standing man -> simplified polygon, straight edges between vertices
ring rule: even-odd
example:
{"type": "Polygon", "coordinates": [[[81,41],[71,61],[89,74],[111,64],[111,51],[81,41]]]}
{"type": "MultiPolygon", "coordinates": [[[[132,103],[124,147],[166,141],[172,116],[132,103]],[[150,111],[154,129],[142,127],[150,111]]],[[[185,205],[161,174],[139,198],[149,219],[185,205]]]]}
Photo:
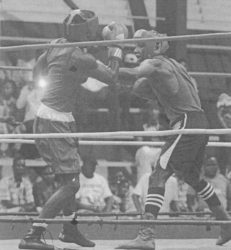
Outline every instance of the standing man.
{"type": "MultiPolygon", "coordinates": [[[[168,47],[167,41],[144,41],[137,43],[135,50],[136,55],[140,61],[140,65],[134,68],[120,68],[120,76],[135,80],[134,88],[136,93],[147,93],[146,98],[154,99],[156,96],[163,107],[168,118],[172,129],[208,129],[208,124],[204,112],[201,107],[199,97],[195,86],[187,72],[178,62],[164,55],[168,47]]],[[[145,204],[144,219],[156,219],[164,200],[165,184],[167,180],[173,172],[181,174],[186,182],[193,187],[196,191],[207,203],[217,220],[228,220],[230,219],[220,202],[211,185],[200,177],[200,173],[205,149],[208,139],[208,135],[176,135],[167,139],[166,143],[163,148],[155,170],[150,176],[148,192],[145,204]]],[[[144,226],[139,231],[137,238],[119,247],[125,249],[155,249],[155,243],[154,230],[153,226],[144,226]]],[[[225,225],[221,227],[221,234],[216,244],[222,245],[231,239],[231,225],[225,225]]],[[[154,38],[164,36],[155,31],[147,31],[142,29],[135,32],[134,38],[154,38]]]]}
{"type": "MultiPolygon", "coordinates": [[[[43,74],[47,75],[48,82],[36,116],[34,125],[35,133],[67,133],[76,132],[76,124],[72,114],[75,102],[78,97],[78,89],[81,83],[84,83],[90,76],[108,84],[114,83],[118,72],[119,64],[122,58],[122,52],[120,48],[111,47],[108,51],[109,61],[109,67],[98,61],[91,55],[85,52],[78,47],[62,47],[49,49],[39,57],[34,69],[34,75],[36,79],[43,74]]],[[[48,199],[38,218],[53,218],[62,210],[64,215],[67,216],[73,214],[75,195],[80,188],[79,177],[80,170],[78,148],[78,141],[74,138],[57,138],[47,139],[36,139],[36,145],[41,155],[48,165],[52,167],[57,181],[61,187],[48,199]]],[[[51,42],[53,44],[63,44],[69,42],[78,42],[94,40],[98,29],[98,18],[93,11],[86,10],[73,10],[64,21],[64,30],[65,38],[58,39],[51,42]]],[[[33,223],[32,228],[20,242],[19,248],[24,249],[37,249],[54,250],[54,246],[47,244],[41,240],[41,236],[46,229],[47,224],[41,223],[33,223]]],[[[94,247],[95,244],[87,239],[79,232],[75,219],[71,222],[64,223],[63,230],[59,236],[59,239],[64,242],[74,243],[86,247],[94,247]]],[[[127,38],[128,31],[124,26],[116,23],[112,23],[103,29],[103,37],[108,40],[127,38]]]]}

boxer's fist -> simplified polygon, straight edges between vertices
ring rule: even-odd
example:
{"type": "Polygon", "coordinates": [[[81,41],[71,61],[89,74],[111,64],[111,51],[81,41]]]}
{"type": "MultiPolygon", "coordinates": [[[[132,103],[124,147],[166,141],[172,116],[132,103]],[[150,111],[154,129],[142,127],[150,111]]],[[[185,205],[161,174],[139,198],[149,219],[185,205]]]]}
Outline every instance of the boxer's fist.
{"type": "Polygon", "coordinates": [[[120,40],[127,39],[128,37],[128,30],[126,26],[120,23],[112,22],[111,23],[103,28],[102,32],[102,36],[104,39],[105,40],[120,40]]]}

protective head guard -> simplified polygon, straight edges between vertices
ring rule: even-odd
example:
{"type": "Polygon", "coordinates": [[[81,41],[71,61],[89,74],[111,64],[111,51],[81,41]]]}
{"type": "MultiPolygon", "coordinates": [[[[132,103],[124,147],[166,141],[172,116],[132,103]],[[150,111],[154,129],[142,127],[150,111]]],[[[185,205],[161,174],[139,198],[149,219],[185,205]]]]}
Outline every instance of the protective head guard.
{"type": "MultiPolygon", "coordinates": [[[[167,50],[169,47],[168,42],[166,41],[154,41],[155,40],[151,41],[139,42],[137,46],[143,48],[143,55],[144,59],[149,58],[151,58],[156,55],[164,54],[167,50]]],[[[137,30],[134,35],[134,38],[154,38],[166,36],[165,34],[161,34],[156,31],[153,30],[149,31],[142,29],[138,30],[137,30]]]]}
{"type": "Polygon", "coordinates": [[[87,10],[82,10],[76,9],[78,10],[74,10],[65,18],[64,23],[64,34],[66,38],[70,41],[84,41],[93,40],[96,36],[97,31],[99,25],[98,18],[93,11],[87,10]]]}

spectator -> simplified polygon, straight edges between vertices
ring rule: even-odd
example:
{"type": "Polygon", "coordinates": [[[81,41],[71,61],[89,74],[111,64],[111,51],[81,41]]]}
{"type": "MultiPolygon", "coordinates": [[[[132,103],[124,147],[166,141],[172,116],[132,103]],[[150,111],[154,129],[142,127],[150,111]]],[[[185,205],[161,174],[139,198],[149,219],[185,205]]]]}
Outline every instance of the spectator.
{"type": "MultiPolygon", "coordinates": [[[[17,89],[15,84],[13,80],[6,79],[3,85],[3,89],[1,94],[0,107],[0,118],[1,116],[0,123],[0,133],[6,134],[7,133],[12,133],[14,128],[15,123],[16,109],[16,95],[17,89]]],[[[0,148],[1,150],[2,155],[5,156],[8,152],[7,153],[9,146],[10,145],[2,143],[0,148]]]]}
{"type": "Polygon", "coordinates": [[[177,204],[178,210],[181,212],[185,212],[189,211],[188,200],[189,185],[184,181],[183,176],[178,173],[179,174],[175,174],[175,176],[177,180],[178,199],[177,204]]]}
{"type": "MultiPolygon", "coordinates": [[[[135,164],[137,168],[137,177],[138,181],[145,173],[150,173],[150,169],[155,168],[155,166],[159,157],[161,149],[159,147],[155,147],[149,146],[144,145],[137,150],[135,156],[135,164]]],[[[159,122],[158,117],[159,113],[157,109],[152,109],[148,111],[149,115],[146,123],[144,123],[143,127],[144,131],[155,131],[159,129],[159,122]]],[[[148,138],[149,140],[153,140],[153,138],[148,138]]]]}
{"type": "Polygon", "coordinates": [[[204,178],[213,186],[216,193],[222,204],[226,210],[230,210],[231,208],[231,184],[227,178],[223,175],[221,174],[219,170],[219,166],[216,158],[214,157],[210,157],[206,162],[203,169],[204,171],[204,178]]]}
{"type": "Polygon", "coordinates": [[[153,166],[155,169],[156,164],[160,154],[161,149],[158,147],[146,146],[146,145],[141,147],[136,151],[135,158],[135,164],[137,168],[137,179],[138,181],[141,177],[142,176],[147,173],[150,173],[150,170],[153,166]]]}
{"type": "Polygon", "coordinates": [[[114,201],[113,206],[119,205],[119,209],[116,211],[119,212],[134,212],[135,210],[134,204],[132,200],[133,187],[132,186],[128,178],[127,179],[123,171],[118,171],[114,179],[114,182],[111,187],[112,187],[113,192],[114,196],[114,201]]]}
{"type": "MultiPolygon", "coordinates": [[[[225,93],[223,93],[218,97],[217,106],[217,115],[222,128],[231,128],[231,95],[230,97],[231,92],[229,91],[228,90],[229,94],[225,93]]],[[[221,171],[224,175],[225,174],[231,170],[231,155],[230,148],[222,148],[222,150],[218,150],[219,154],[218,155],[221,171]]],[[[231,137],[229,134],[225,134],[220,136],[220,140],[224,142],[229,142],[231,141],[231,137]]],[[[230,86],[230,80],[226,79],[227,87],[230,86]]]]}
{"type": "MultiPolygon", "coordinates": [[[[178,193],[178,187],[177,180],[175,176],[171,176],[167,181],[165,185],[165,189],[164,202],[160,212],[168,213],[172,211],[179,211],[178,206],[178,202],[179,198],[178,193]]],[[[144,212],[144,209],[146,197],[148,192],[148,188],[149,178],[151,173],[149,172],[150,173],[145,173],[140,179],[137,184],[133,192],[132,198],[136,208],[137,212],[142,213],[144,212]]]]}
{"type": "MultiPolygon", "coordinates": [[[[43,94],[43,90],[42,86],[40,86],[38,82],[30,81],[28,81],[28,84],[24,86],[21,90],[18,98],[16,104],[18,109],[20,110],[24,110],[24,116],[23,123],[20,124],[15,130],[16,133],[33,133],[33,125],[35,116],[38,108],[41,102],[40,101],[43,94]]],[[[20,153],[23,158],[31,159],[38,158],[40,157],[36,147],[35,145],[22,144],[18,144],[16,145],[15,146],[16,150],[20,153]]]]}
{"type": "Polygon", "coordinates": [[[40,212],[45,203],[56,190],[56,185],[54,177],[49,167],[47,166],[43,167],[37,166],[35,167],[29,167],[28,170],[28,175],[31,182],[33,186],[33,195],[36,208],[37,211],[40,212]]]}
{"type": "Polygon", "coordinates": [[[26,176],[25,167],[25,163],[22,159],[16,158],[13,163],[12,170],[13,168],[13,176],[11,176],[5,177],[0,180],[0,197],[1,205],[5,210],[9,212],[11,211],[18,212],[23,211],[27,212],[34,211],[35,209],[33,194],[32,189],[32,185],[28,178],[26,176]]]}
{"type": "Polygon", "coordinates": [[[16,103],[18,109],[25,109],[24,116],[24,121],[33,121],[35,117],[36,113],[41,102],[41,98],[43,94],[43,88],[38,82],[32,81],[28,81],[26,85],[21,89],[19,96],[16,103]]]}
{"type": "Polygon", "coordinates": [[[108,184],[107,180],[102,176],[96,173],[95,173],[97,162],[93,157],[87,156],[89,157],[83,157],[82,162],[83,160],[82,171],[80,177],[80,181],[81,185],[76,197],[78,204],[78,208],[101,212],[101,211],[106,212],[110,212],[112,208],[113,200],[113,196],[108,184]]]}

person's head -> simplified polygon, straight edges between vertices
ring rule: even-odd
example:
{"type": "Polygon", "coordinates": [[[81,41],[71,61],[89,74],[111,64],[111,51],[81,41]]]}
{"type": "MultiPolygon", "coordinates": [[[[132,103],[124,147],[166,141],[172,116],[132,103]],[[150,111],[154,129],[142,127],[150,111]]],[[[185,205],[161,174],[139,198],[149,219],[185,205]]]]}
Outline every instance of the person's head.
{"type": "Polygon", "coordinates": [[[96,38],[97,32],[99,25],[98,18],[94,12],[89,10],[85,10],[75,9],[77,10],[72,10],[70,14],[64,19],[64,35],[67,40],[71,42],[76,42],[93,40],[96,38]]]}
{"type": "MultiPolygon", "coordinates": [[[[136,48],[135,48],[134,52],[140,62],[141,61],[150,58],[152,58],[157,55],[160,55],[165,53],[169,47],[168,42],[166,41],[161,41],[149,40],[151,41],[147,41],[137,42],[136,48]]],[[[161,34],[156,31],[152,30],[149,31],[142,29],[136,31],[133,37],[136,39],[139,38],[157,38],[165,36],[164,34],[161,34]]]]}
{"type": "Polygon", "coordinates": [[[22,178],[22,176],[26,175],[26,167],[25,160],[19,157],[17,157],[13,160],[13,164],[12,166],[14,177],[16,182],[20,182],[22,178]]]}
{"type": "Polygon", "coordinates": [[[84,156],[82,159],[83,164],[82,167],[82,171],[83,175],[87,178],[93,178],[95,170],[96,170],[97,162],[95,158],[91,156],[84,156]]]}
{"type": "Polygon", "coordinates": [[[212,178],[214,178],[219,170],[219,166],[216,158],[215,157],[211,157],[209,158],[205,161],[204,168],[204,173],[205,177],[212,178]]]}
{"type": "Polygon", "coordinates": [[[9,98],[16,95],[17,88],[15,82],[13,80],[7,79],[4,84],[3,87],[3,94],[5,98],[9,98]]]}

